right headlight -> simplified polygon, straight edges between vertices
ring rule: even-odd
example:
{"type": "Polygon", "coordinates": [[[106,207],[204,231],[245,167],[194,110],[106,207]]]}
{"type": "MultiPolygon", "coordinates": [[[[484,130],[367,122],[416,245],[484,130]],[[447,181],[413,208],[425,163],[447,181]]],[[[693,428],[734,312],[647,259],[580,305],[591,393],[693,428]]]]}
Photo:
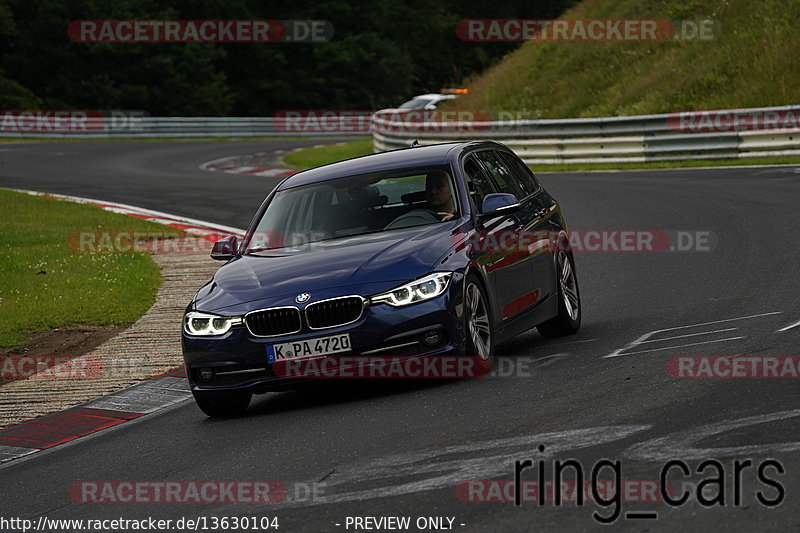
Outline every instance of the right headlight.
{"type": "Polygon", "coordinates": [[[369,302],[374,304],[381,303],[385,303],[397,307],[407,305],[434,298],[444,293],[449,283],[452,273],[442,273],[441,272],[431,274],[388,291],[371,297],[369,302]]]}
{"type": "Polygon", "coordinates": [[[187,312],[184,318],[184,330],[188,335],[203,336],[216,336],[226,334],[233,326],[243,324],[243,318],[239,316],[228,317],[199,312],[187,312]]]}

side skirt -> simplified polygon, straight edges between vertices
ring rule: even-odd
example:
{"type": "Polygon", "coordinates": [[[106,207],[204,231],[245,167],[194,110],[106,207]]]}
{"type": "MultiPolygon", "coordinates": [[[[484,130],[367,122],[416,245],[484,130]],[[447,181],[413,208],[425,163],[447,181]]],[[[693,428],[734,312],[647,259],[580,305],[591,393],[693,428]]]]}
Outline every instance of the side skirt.
{"type": "Polygon", "coordinates": [[[558,293],[552,295],[534,307],[508,322],[497,330],[497,342],[498,344],[514,337],[554,317],[558,314],[558,293]]]}

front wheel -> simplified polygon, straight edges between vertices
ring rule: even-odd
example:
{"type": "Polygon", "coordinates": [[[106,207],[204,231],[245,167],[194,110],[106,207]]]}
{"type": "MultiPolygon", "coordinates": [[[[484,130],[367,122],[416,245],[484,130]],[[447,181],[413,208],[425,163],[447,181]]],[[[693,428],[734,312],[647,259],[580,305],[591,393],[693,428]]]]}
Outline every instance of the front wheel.
{"type": "Polygon", "coordinates": [[[467,340],[467,356],[474,357],[478,364],[478,374],[485,373],[491,371],[494,352],[494,334],[489,302],[482,285],[475,275],[471,274],[467,277],[464,296],[465,320],[465,325],[467,340]]]}
{"type": "Polygon", "coordinates": [[[558,288],[558,315],[536,327],[539,332],[543,337],[557,337],[572,334],[579,330],[581,323],[581,309],[579,288],[572,257],[568,252],[561,250],[557,256],[558,288]]]}
{"type": "Polygon", "coordinates": [[[213,418],[237,416],[243,413],[247,408],[251,400],[252,394],[248,392],[221,392],[191,391],[199,408],[208,416],[213,418]]]}

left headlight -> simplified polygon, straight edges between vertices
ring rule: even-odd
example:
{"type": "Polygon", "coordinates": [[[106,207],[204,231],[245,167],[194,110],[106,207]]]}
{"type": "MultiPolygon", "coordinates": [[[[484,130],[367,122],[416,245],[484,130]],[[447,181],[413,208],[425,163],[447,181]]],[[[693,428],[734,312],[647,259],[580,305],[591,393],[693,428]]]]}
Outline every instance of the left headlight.
{"type": "Polygon", "coordinates": [[[434,298],[444,293],[449,283],[452,273],[434,273],[391,290],[371,297],[369,303],[385,303],[397,307],[407,305],[434,298]]]}
{"type": "Polygon", "coordinates": [[[205,336],[213,336],[222,335],[226,333],[234,326],[243,324],[243,317],[227,317],[198,312],[189,312],[184,317],[184,330],[188,335],[205,336]]]}

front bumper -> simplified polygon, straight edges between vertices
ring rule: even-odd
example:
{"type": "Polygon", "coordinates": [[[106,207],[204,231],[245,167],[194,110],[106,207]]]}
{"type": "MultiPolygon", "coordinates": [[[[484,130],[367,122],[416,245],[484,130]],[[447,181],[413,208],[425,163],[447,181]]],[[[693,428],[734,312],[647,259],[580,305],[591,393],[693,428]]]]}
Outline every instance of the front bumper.
{"type": "Polygon", "coordinates": [[[267,346],[346,333],[350,334],[351,350],[340,354],[324,356],[329,358],[346,357],[348,361],[358,360],[362,355],[365,365],[374,364],[376,357],[415,358],[446,355],[459,356],[464,355],[466,344],[464,329],[461,282],[453,279],[446,292],[437,298],[402,307],[393,307],[386,304],[368,305],[359,320],[348,325],[317,330],[310,330],[304,320],[302,331],[295,334],[264,338],[251,335],[245,326],[236,326],[223,336],[211,337],[191,336],[182,331],[182,346],[186,370],[193,391],[247,391],[255,393],[294,388],[307,379],[288,376],[267,359],[267,346]],[[440,339],[435,345],[426,344],[423,338],[432,331],[438,331],[440,339]],[[213,369],[206,373],[206,379],[201,379],[200,369],[213,369]]]}

